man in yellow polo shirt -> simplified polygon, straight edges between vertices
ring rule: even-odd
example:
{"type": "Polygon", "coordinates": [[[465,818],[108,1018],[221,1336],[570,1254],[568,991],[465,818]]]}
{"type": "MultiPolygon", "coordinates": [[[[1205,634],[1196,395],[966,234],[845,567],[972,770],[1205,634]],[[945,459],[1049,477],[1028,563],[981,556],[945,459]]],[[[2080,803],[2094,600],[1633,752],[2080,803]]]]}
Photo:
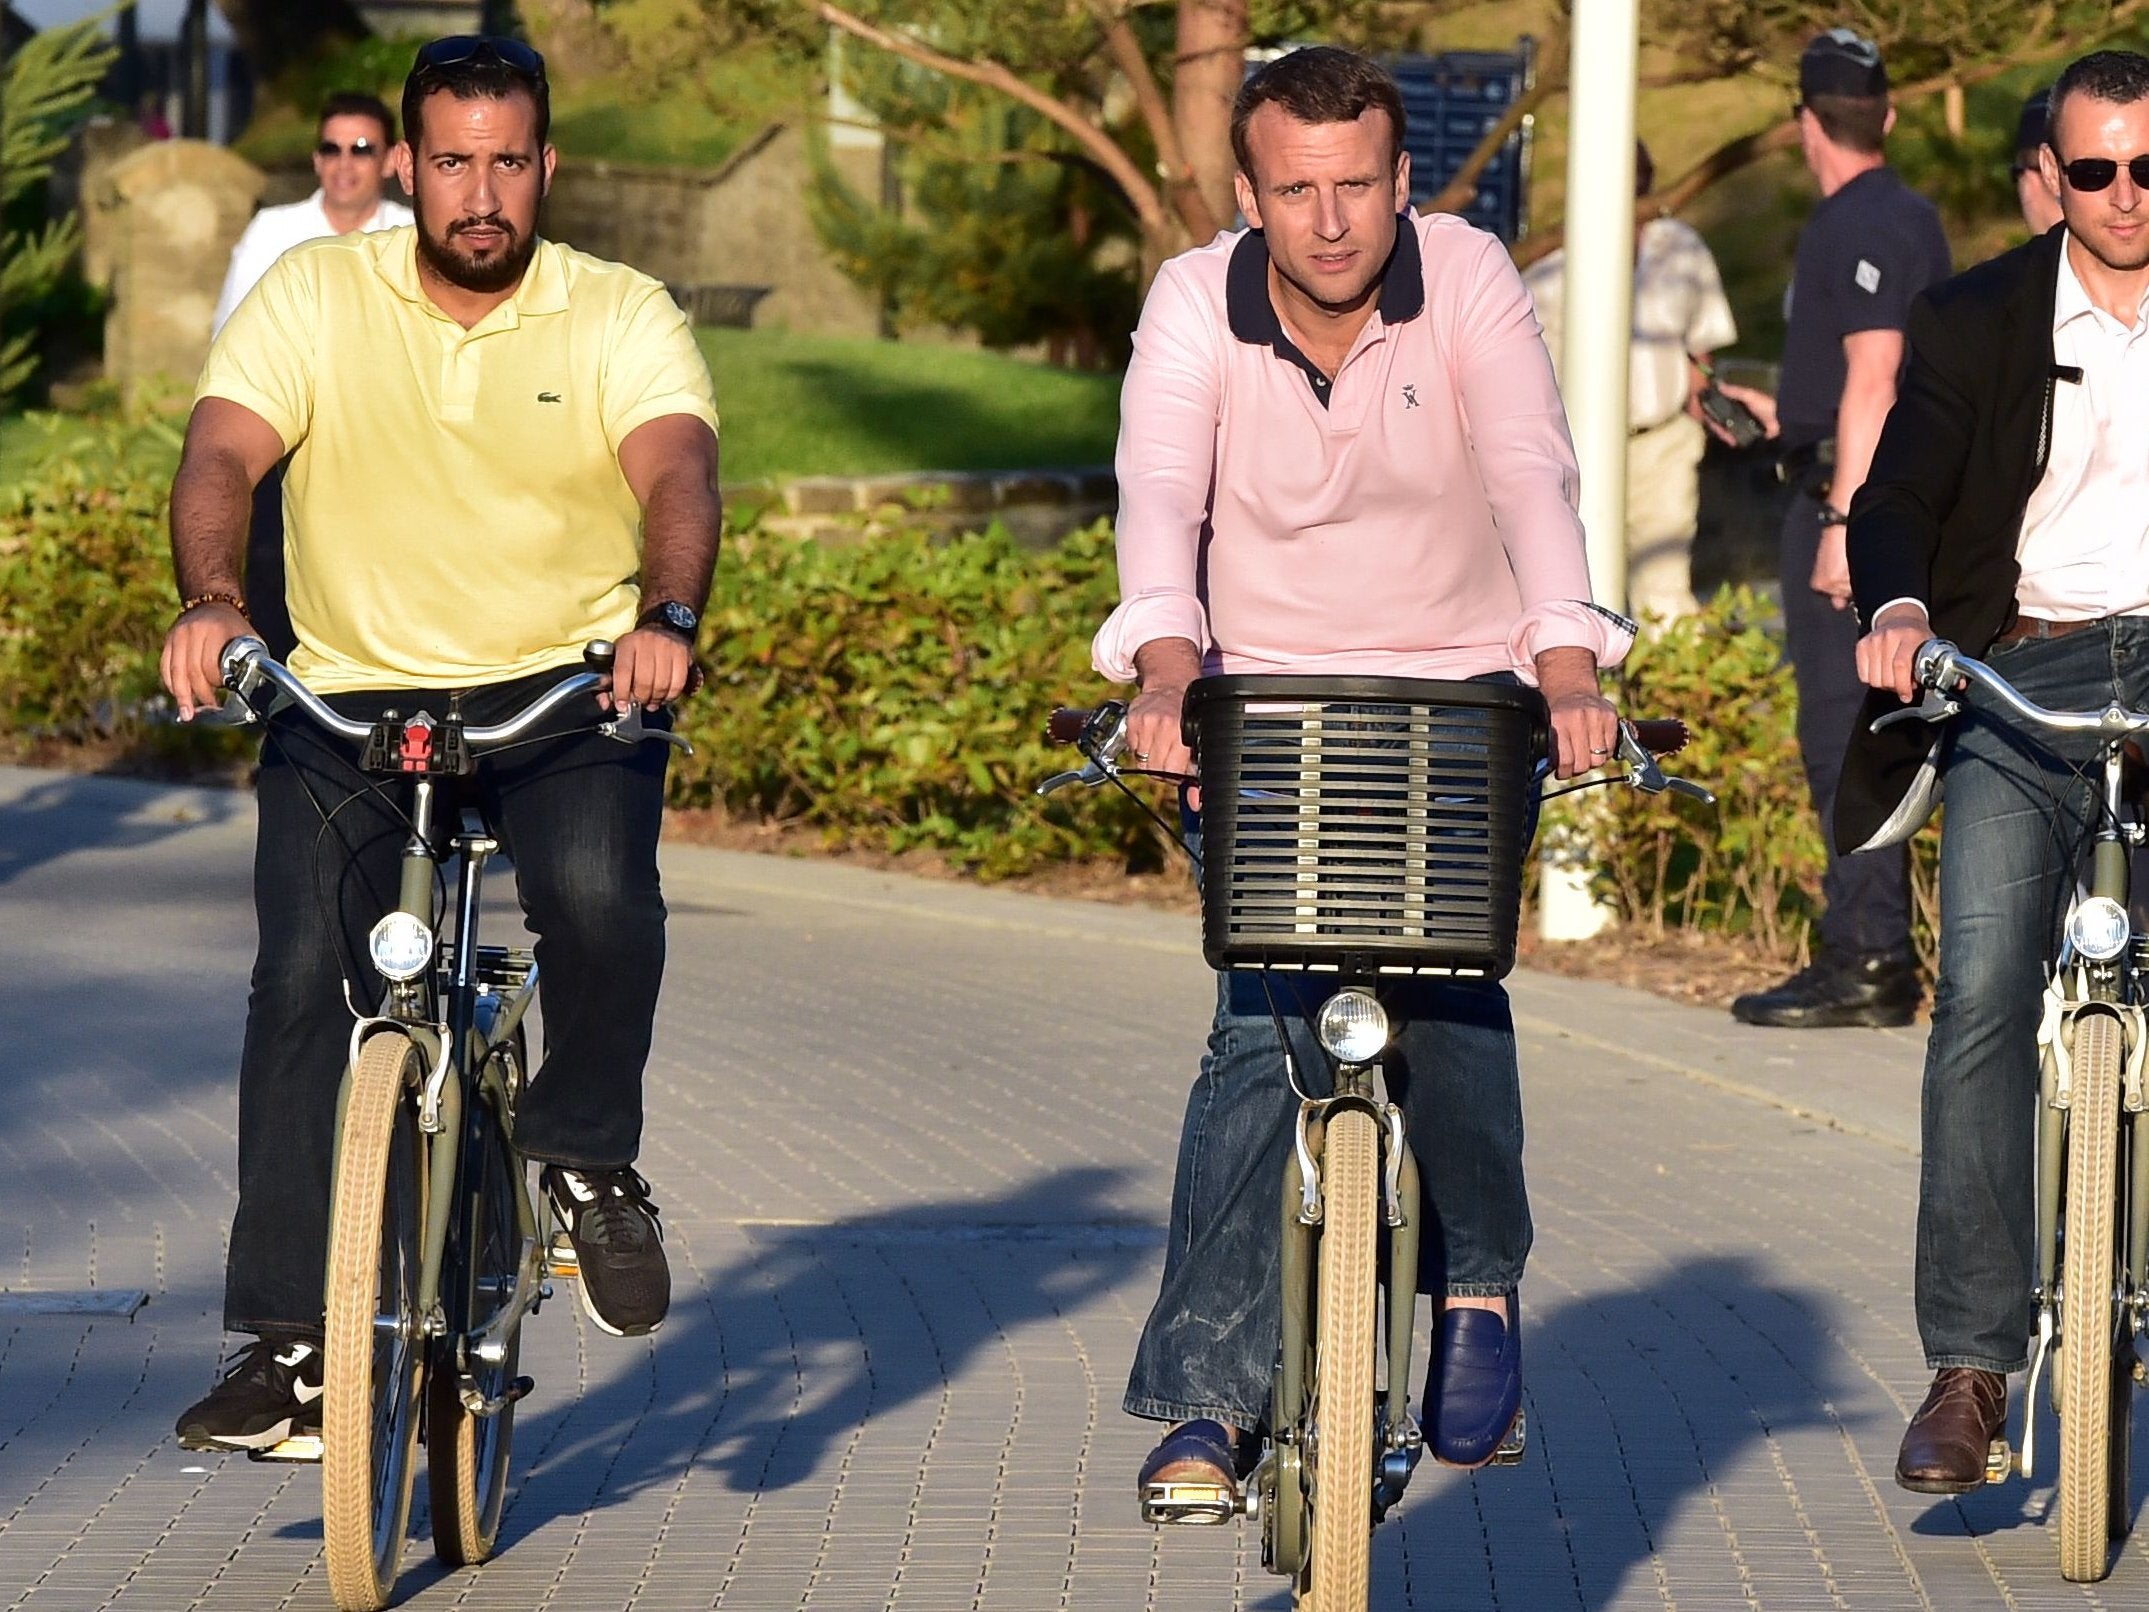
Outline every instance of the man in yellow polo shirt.
{"type": "MultiPolygon", "coordinates": [[[[464,35],[424,46],[405,86],[399,171],[415,202],[416,227],[309,242],[282,257],[222,331],[203,372],[172,497],[171,533],[182,611],[167,640],[162,671],[184,718],[215,703],[220,650],[249,629],[239,580],[252,486],[289,454],[284,493],[294,671],[349,717],[442,708],[456,690],[472,723],[494,722],[576,667],[590,639],[618,642],[609,704],[657,709],[684,692],[719,539],[716,420],[709,377],[684,317],[654,280],[537,237],[538,210],[554,168],[543,61],[520,42],[464,35]]],[[[328,1189],[351,1000],[370,1004],[381,985],[367,963],[366,928],[392,903],[403,823],[355,766],[355,751],[299,718],[276,718],[263,745],[255,890],[260,937],[240,1072],[239,1203],[229,1247],[225,1323],[253,1341],[177,1429],[190,1448],[261,1448],[317,1424],[328,1189]]],[[[482,762],[475,786],[514,861],[541,968],[548,1057],[517,1108],[516,1135],[577,1247],[584,1306],[600,1327],[622,1335],[653,1331],[668,1307],[669,1279],[647,1184],[633,1169],[665,939],[656,854],[666,751],[597,737],[597,711],[568,714],[551,737],[482,762]]]]}

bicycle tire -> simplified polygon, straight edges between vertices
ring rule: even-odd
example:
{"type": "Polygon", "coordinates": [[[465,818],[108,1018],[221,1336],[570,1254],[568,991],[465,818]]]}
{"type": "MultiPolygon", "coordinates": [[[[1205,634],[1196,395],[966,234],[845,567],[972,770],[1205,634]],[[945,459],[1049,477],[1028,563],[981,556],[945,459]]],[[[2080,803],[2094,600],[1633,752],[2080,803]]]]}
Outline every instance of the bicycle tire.
{"type": "MultiPolygon", "coordinates": [[[[427,1381],[426,1431],[431,1528],[436,1557],[450,1569],[484,1563],[495,1549],[511,1460],[514,1405],[512,1399],[491,1416],[474,1415],[462,1402],[459,1375],[451,1358],[437,1359],[427,1381]]],[[[522,1163],[508,1143],[504,1122],[481,1102],[482,1152],[458,1199],[463,1221],[455,1228],[456,1258],[451,1266],[470,1287],[466,1311],[475,1330],[507,1301],[520,1265],[522,1235],[516,1207],[522,1163]]],[[[498,1364],[478,1366],[471,1374],[478,1391],[490,1399],[504,1398],[517,1375],[520,1327],[507,1337],[505,1356],[498,1364]]],[[[521,1070],[521,1035],[518,1029],[510,1055],[521,1070]]],[[[452,1351],[452,1340],[441,1340],[441,1351],[452,1351]]]]}
{"type": "Polygon", "coordinates": [[[2117,1175],[2122,1037],[2119,1019],[2110,1013],[2087,1011],[2075,1018],[2067,1144],[2066,1212],[2062,1253],[2063,1327],[2060,1358],[2059,1493],[2059,1547],[2063,1577],[2072,1582],[2096,1582],[2107,1576],[2110,1561],[2114,1388],[2112,1296],[2116,1279],[2119,1206],[2117,1175]]]}
{"type": "Polygon", "coordinates": [[[1375,1294],[1379,1231],[1379,1127],[1364,1109],[1346,1107],[1329,1115],[1322,1157],[1322,1202],[1314,1382],[1313,1527],[1300,1604],[1312,1612],[1365,1612],[1369,1594],[1375,1378],[1375,1294]]]}
{"type": "Polygon", "coordinates": [[[409,1520],[423,1355],[418,1299],[423,1206],[421,1143],[411,1092],[425,1071],[418,1049],[401,1034],[377,1034],[366,1041],[349,1078],[336,1163],[326,1287],[323,1422],[323,1531],[331,1595],[342,1612],[378,1612],[393,1594],[409,1520]],[[385,1332],[375,1321],[390,1313],[403,1327],[385,1332]]]}

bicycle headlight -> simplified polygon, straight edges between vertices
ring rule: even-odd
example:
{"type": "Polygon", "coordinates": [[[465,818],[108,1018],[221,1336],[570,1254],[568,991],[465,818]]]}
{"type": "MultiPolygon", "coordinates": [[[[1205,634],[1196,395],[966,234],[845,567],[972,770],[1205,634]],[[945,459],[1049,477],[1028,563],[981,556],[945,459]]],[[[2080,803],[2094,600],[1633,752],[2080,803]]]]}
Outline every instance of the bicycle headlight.
{"type": "Polygon", "coordinates": [[[2108,962],[2119,956],[2130,938],[2131,930],[2127,912],[2118,902],[2107,897],[2093,896],[2079,902],[2069,920],[2068,935],[2071,946],[2079,957],[2096,962],[2108,962]]]}
{"type": "Polygon", "coordinates": [[[430,927],[414,915],[398,910],[387,914],[374,926],[369,936],[369,951],[375,967],[388,980],[406,983],[422,974],[433,957],[435,938],[430,927]]]}
{"type": "Polygon", "coordinates": [[[1386,1013],[1370,992],[1353,988],[1340,991],[1323,1004],[1316,1022],[1317,1036],[1325,1050],[1342,1063],[1355,1065],[1371,1062],[1388,1043],[1390,1026],[1386,1013]]]}

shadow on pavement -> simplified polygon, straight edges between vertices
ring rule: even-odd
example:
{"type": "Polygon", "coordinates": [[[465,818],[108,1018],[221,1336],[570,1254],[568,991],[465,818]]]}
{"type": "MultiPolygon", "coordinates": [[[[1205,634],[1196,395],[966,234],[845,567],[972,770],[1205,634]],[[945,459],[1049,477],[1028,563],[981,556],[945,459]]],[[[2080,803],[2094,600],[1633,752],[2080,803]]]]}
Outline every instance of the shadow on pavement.
{"type": "Polygon", "coordinates": [[[223,822],[242,810],[251,810],[251,799],[236,790],[200,790],[189,795],[182,807],[96,775],[54,775],[9,798],[0,799],[0,885],[7,884],[33,868],[85,849],[130,850],[153,844],[206,821],[223,822]]]}
{"type": "MultiPolygon", "coordinates": [[[[1433,1568],[1438,1605],[1464,1605],[1474,1591],[1509,1582],[1497,1604],[1510,1605],[1518,1584],[1571,1578],[1573,1590],[1543,1604],[1594,1609],[1619,1603],[1631,1577],[1644,1573],[1676,1517],[1706,1505],[1734,1467],[1768,1463],[1757,1447],[1803,1430],[1858,1425],[1830,1407],[1858,1401],[1863,1391],[1831,1337],[1823,1299],[1772,1281],[1749,1259],[1699,1258],[1662,1270],[1640,1285],[1543,1304],[1525,1293],[1524,1356],[1530,1447],[1521,1466],[1460,1476],[1424,1465],[1402,1507],[1375,1535],[1375,1581],[1425,1594],[1433,1568]]],[[[1267,1580],[1275,1592],[1247,1602],[1266,1611],[1290,1605],[1280,1580],[1267,1580]]]]}
{"type": "MultiPolygon", "coordinates": [[[[709,1469],[732,1492],[767,1494],[816,1479],[832,1484],[852,1438],[961,1379],[979,1352],[998,1348],[1019,1329],[1090,1303],[1152,1259],[1160,1231],[1111,1220],[1110,1203],[1124,1172],[1108,1167],[1061,1169],[999,1199],[932,1204],[814,1224],[749,1228],[749,1245],[691,1292],[689,1271],[674,1252],[675,1309],[648,1349],[646,1367],[615,1373],[569,1404],[559,1400],[517,1421],[517,1454],[531,1461],[504,1526],[510,1543],[558,1515],[619,1504],[654,1486],[671,1487],[693,1468],[709,1469]]],[[[545,1405],[547,1385],[541,1380],[531,1410],[545,1405]]],[[[636,1347],[594,1337],[596,1349],[636,1347]]]]}

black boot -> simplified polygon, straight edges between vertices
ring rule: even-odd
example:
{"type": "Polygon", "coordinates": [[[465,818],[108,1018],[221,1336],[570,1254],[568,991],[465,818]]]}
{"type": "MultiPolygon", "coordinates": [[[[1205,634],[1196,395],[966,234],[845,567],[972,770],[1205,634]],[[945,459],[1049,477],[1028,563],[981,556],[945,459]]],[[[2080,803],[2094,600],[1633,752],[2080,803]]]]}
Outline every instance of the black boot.
{"type": "Polygon", "coordinates": [[[1911,1023],[1922,994],[1915,966],[1908,958],[1895,951],[1858,954],[1821,952],[1810,965],[1768,991],[1739,996],[1732,1004],[1733,1017],[1747,1024],[1784,1028],[1895,1027],[1911,1023]]]}

